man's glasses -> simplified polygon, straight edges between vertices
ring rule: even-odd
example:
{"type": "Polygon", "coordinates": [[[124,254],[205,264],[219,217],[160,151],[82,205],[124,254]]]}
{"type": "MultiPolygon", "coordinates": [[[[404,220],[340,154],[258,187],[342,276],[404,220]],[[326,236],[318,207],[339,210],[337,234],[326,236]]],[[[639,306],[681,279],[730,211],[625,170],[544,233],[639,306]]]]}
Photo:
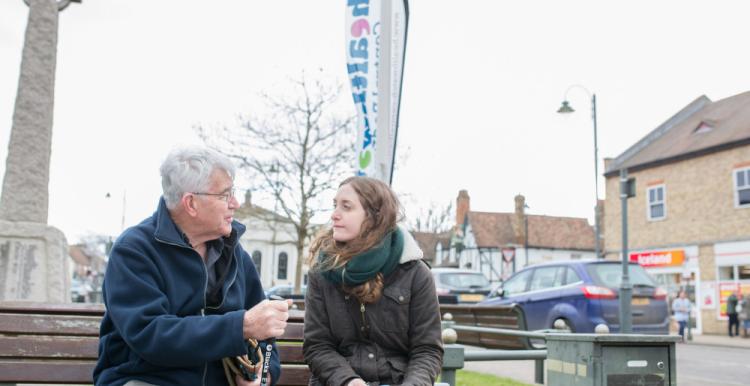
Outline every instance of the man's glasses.
{"type": "Polygon", "coordinates": [[[231,198],[235,197],[235,188],[231,188],[228,192],[220,193],[195,192],[190,192],[195,195],[214,196],[219,198],[219,199],[228,203],[231,199],[231,198]]]}

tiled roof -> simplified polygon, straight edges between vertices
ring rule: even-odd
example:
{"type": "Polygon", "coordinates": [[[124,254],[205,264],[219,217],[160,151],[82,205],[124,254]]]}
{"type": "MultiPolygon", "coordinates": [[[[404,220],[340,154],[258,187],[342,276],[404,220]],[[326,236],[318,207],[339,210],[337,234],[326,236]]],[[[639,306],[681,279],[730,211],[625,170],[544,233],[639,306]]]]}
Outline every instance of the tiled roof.
{"type": "Polygon", "coordinates": [[[81,245],[71,245],[69,248],[69,254],[76,263],[77,264],[86,266],[91,264],[92,258],[85,253],[81,245]]]}
{"type": "Polygon", "coordinates": [[[605,174],[610,175],[616,173],[623,167],[631,168],[648,166],[699,155],[729,147],[750,143],[750,92],[746,92],[714,102],[705,96],[699,97],[616,158],[608,167],[605,174]]]}
{"type": "Polygon", "coordinates": [[[449,231],[440,233],[411,231],[411,233],[424,253],[424,259],[433,262],[435,258],[436,247],[438,243],[442,243],[445,247],[449,241],[451,232],[449,231]]]}
{"type": "Polygon", "coordinates": [[[517,243],[512,225],[513,213],[503,213],[479,212],[469,211],[468,216],[469,222],[472,228],[476,242],[479,247],[494,247],[517,243]]]}
{"type": "MultiPolygon", "coordinates": [[[[594,231],[585,218],[557,217],[552,216],[528,215],[529,247],[540,248],[580,250],[594,250],[594,231]]],[[[523,244],[525,240],[521,236],[520,240],[516,238],[516,234],[523,236],[523,229],[514,232],[513,223],[514,213],[502,213],[476,212],[470,211],[468,216],[478,247],[496,247],[511,244],[523,244]]],[[[523,220],[518,225],[524,227],[523,220]]]]}

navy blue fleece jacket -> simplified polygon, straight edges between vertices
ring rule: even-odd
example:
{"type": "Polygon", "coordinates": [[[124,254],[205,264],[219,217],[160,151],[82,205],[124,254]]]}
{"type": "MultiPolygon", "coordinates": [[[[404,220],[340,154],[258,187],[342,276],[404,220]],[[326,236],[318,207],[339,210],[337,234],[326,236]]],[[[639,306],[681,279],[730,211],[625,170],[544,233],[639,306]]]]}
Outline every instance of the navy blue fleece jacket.
{"type": "MultiPolygon", "coordinates": [[[[224,240],[225,253],[230,256],[228,270],[222,285],[221,302],[214,307],[207,306],[205,294],[208,280],[206,267],[200,255],[190,247],[171,217],[162,198],[155,214],[122,234],[112,248],[104,281],[103,292],[106,310],[100,329],[99,358],[94,374],[95,385],[120,385],[135,379],[158,385],[227,385],[220,360],[224,357],[247,354],[247,347],[243,337],[243,319],[245,311],[265,299],[257,271],[249,256],[240,245],[239,239],[246,229],[241,223],[233,222],[231,235],[224,240]]],[[[275,384],[279,378],[280,370],[278,353],[274,348],[269,371],[275,384]]]]}

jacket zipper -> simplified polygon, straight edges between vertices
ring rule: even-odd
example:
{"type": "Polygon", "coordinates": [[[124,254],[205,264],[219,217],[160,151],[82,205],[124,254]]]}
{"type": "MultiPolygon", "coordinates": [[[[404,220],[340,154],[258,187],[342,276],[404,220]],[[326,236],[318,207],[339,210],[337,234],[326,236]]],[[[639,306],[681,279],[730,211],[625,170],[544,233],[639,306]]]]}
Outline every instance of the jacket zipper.
{"type": "MultiPolygon", "coordinates": [[[[231,262],[236,262],[235,266],[234,274],[226,287],[226,288],[230,288],[233,284],[236,279],[238,273],[239,267],[239,265],[236,258],[236,254],[234,253],[234,249],[233,247],[232,253],[232,257],[230,263],[231,265],[231,262]]],[[[224,296],[222,296],[222,300],[220,304],[216,307],[210,307],[213,309],[220,309],[223,304],[225,300],[226,300],[224,296]]],[[[205,303],[205,295],[204,296],[204,305],[205,303]]],[[[206,271],[206,275],[208,275],[207,273],[206,271]]],[[[205,294],[205,290],[204,293],[205,294]]]]}
{"type": "MultiPolygon", "coordinates": [[[[204,273],[204,280],[203,301],[203,305],[200,311],[202,317],[205,317],[206,302],[207,302],[205,293],[206,293],[208,281],[208,274],[207,269],[203,260],[199,254],[198,256],[201,261],[204,273]]],[[[197,254],[197,252],[192,248],[187,246],[169,242],[162,240],[157,237],[155,237],[156,240],[165,244],[192,250],[197,254]]],[[[202,385],[206,386],[207,364],[209,363],[205,362],[203,368],[202,385]]]]}
{"type": "Polygon", "coordinates": [[[362,332],[364,336],[367,331],[367,337],[365,338],[369,339],[369,333],[368,331],[369,329],[366,322],[366,318],[365,311],[366,313],[366,308],[364,303],[360,302],[360,309],[362,324],[362,332]]]}

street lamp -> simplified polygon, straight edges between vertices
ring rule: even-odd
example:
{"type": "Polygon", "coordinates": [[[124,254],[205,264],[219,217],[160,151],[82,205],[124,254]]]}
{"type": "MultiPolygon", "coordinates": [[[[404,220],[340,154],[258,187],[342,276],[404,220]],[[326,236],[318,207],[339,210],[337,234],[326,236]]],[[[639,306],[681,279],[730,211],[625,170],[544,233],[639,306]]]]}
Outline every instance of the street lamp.
{"type": "Polygon", "coordinates": [[[556,111],[561,114],[566,114],[573,113],[575,110],[570,105],[568,101],[568,94],[573,88],[577,88],[581,89],[589,95],[591,102],[591,113],[593,124],[594,148],[594,162],[595,184],[595,215],[594,219],[595,225],[595,254],[596,258],[601,258],[600,251],[600,239],[599,224],[598,207],[599,203],[598,184],[598,151],[597,128],[596,99],[596,95],[589,92],[585,87],[578,85],[572,85],[566,90],[561,107],[556,111]]]}

